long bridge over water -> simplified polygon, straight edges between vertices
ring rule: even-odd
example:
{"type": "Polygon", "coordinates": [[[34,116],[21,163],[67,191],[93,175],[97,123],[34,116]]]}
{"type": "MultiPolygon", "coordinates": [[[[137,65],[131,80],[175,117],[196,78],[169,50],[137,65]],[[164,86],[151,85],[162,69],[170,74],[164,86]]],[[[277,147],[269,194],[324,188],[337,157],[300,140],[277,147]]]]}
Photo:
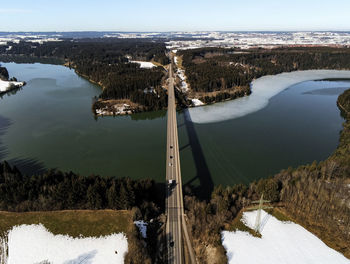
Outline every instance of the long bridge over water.
{"type": "Polygon", "coordinates": [[[176,111],[173,71],[171,62],[169,69],[168,90],[167,136],[166,167],[167,193],[166,198],[166,213],[167,217],[166,228],[166,235],[168,254],[168,263],[177,263],[175,264],[188,263],[195,264],[196,262],[194,253],[188,233],[187,226],[185,220],[183,201],[182,184],[179,150],[176,111]],[[184,252],[188,252],[186,259],[184,252]]]}

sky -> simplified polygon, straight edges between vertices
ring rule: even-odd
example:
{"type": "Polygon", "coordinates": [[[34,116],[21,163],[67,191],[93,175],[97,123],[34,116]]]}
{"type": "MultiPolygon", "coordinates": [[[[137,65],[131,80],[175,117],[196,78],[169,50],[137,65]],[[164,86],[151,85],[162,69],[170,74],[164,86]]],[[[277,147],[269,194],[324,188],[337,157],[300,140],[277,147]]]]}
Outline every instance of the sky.
{"type": "Polygon", "coordinates": [[[87,0],[6,0],[0,0],[0,31],[288,31],[330,30],[350,31],[350,0],[186,0],[87,0]]]}

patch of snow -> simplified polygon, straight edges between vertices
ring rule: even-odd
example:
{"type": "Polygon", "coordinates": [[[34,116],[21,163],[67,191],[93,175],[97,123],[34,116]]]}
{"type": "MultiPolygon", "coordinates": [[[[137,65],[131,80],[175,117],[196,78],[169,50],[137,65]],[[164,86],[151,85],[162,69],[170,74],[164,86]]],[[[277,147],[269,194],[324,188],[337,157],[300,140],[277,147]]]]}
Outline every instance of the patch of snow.
{"type": "Polygon", "coordinates": [[[126,104],[117,104],[113,105],[113,107],[115,109],[112,110],[107,106],[100,108],[95,109],[97,115],[103,116],[104,115],[108,116],[109,115],[119,115],[130,114],[132,113],[130,105],[126,104]]]}
{"type": "MultiPolygon", "coordinates": [[[[252,263],[259,264],[311,264],[315,263],[320,264],[349,264],[350,260],[346,258],[338,252],[330,248],[314,235],[299,225],[292,222],[283,222],[278,220],[274,217],[262,210],[261,219],[261,238],[255,237],[246,232],[240,231],[231,232],[227,231],[222,231],[222,241],[227,253],[229,264],[248,264],[252,263]]],[[[254,227],[257,211],[244,212],[242,221],[248,226],[252,228],[254,227]]]]}
{"type": "Polygon", "coordinates": [[[251,84],[252,94],[248,96],[240,98],[230,101],[202,107],[189,109],[192,121],[196,123],[209,123],[218,122],[241,117],[260,110],[267,106],[269,102],[269,99],[291,86],[301,82],[313,80],[320,80],[330,78],[350,78],[350,71],[336,70],[309,70],[305,71],[298,71],[265,76],[254,80],[251,84]]]}
{"type": "Polygon", "coordinates": [[[186,79],[184,70],[180,69],[178,69],[177,72],[178,75],[181,80],[184,81],[186,79]]]}
{"type": "Polygon", "coordinates": [[[140,68],[149,68],[147,69],[152,68],[157,66],[152,63],[153,62],[140,61],[129,61],[132,63],[138,63],[140,66],[140,68]]]}
{"type": "Polygon", "coordinates": [[[127,239],[124,234],[114,234],[99,237],[75,238],[65,235],[54,235],[47,230],[43,225],[23,225],[14,227],[9,231],[8,238],[8,255],[7,264],[28,264],[39,263],[45,261],[55,264],[79,264],[77,263],[93,264],[124,263],[124,256],[128,249],[127,239]]]}
{"type": "Polygon", "coordinates": [[[194,98],[196,99],[191,99],[193,105],[196,106],[200,106],[204,105],[204,103],[198,99],[194,98]]]}
{"type": "Polygon", "coordinates": [[[174,56],[174,61],[176,65],[178,62],[178,57],[176,56],[174,56]]]}
{"type": "Polygon", "coordinates": [[[141,220],[137,220],[139,221],[134,221],[134,223],[138,228],[143,238],[147,238],[147,225],[148,225],[145,221],[141,220]]]}
{"type": "Polygon", "coordinates": [[[155,89],[152,87],[147,87],[149,88],[145,88],[144,91],[145,94],[150,93],[156,93],[155,89]]]}
{"type": "Polygon", "coordinates": [[[187,92],[188,90],[188,85],[186,81],[181,81],[181,88],[183,92],[187,92]]]}
{"type": "MultiPolygon", "coordinates": [[[[185,71],[182,69],[178,68],[176,72],[177,76],[180,78],[181,82],[180,81],[181,87],[179,88],[181,88],[183,92],[187,92],[189,88],[188,89],[188,85],[186,81],[185,71]]],[[[178,60],[176,60],[175,63],[177,63],[176,61],[178,60]]],[[[176,58],[178,57],[173,57],[176,58]]]]}
{"type": "Polygon", "coordinates": [[[4,92],[9,91],[12,87],[10,86],[13,86],[20,87],[24,85],[24,83],[22,82],[8,81],[4,81],[0,79],[0,92],[4,92]]]}
{"type": "Polygon", "coordinates": [[[177,53],[177,49],[173,49],[172,52],[176,54],[177,53]]]}

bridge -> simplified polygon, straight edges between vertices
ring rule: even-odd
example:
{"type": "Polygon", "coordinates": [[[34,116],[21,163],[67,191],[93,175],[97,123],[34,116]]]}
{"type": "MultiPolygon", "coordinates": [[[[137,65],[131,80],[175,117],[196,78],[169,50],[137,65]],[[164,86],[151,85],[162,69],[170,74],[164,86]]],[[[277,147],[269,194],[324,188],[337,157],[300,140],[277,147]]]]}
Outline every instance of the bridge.
{"type": "Polygon", "coordinates": [[[168,91],[168,102],[167,125],[166,177],[167,182],[166,209],[167,220],[166,225],[166,237],[168,253],[168,263],[177,263],[175,264],[188,263],[195,264],[196,262],[195,257],[189,236],[185,220],[183,203],[182,184],[180,163],[178,137],[176,113],[175,93],[172,63],[171,63],[169,68],[168,91]],[[186,251],[189,254],[185,254],[186,251]]]}

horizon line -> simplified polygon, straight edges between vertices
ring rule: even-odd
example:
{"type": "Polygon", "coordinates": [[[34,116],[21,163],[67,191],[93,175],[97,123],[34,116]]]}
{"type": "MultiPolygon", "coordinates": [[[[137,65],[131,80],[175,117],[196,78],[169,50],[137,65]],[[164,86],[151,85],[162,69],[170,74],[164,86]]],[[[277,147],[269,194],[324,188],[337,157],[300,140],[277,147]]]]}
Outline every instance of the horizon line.
{"type": "Polygon", "coordinates": [[[0,29],[0,33],[32,33],[36,32],[39,33],[43,32],[48,33],[59,33],[80,32],[100,32],[127,33],[167,33],[188,32],[196,32],[194,33],[201,32],[349,32],[350,34],[350,29],[346,30],[324,29],[320,30],[177,30],[161,31],[157,30],[151,31],[129,31],[121,30],[123,31],[113,30],[60,30],[62,31],[54,30],[45,30],[39,31],[35,30],[25,31],[17,30],[19,31],[1,31],[0,29]]]}

